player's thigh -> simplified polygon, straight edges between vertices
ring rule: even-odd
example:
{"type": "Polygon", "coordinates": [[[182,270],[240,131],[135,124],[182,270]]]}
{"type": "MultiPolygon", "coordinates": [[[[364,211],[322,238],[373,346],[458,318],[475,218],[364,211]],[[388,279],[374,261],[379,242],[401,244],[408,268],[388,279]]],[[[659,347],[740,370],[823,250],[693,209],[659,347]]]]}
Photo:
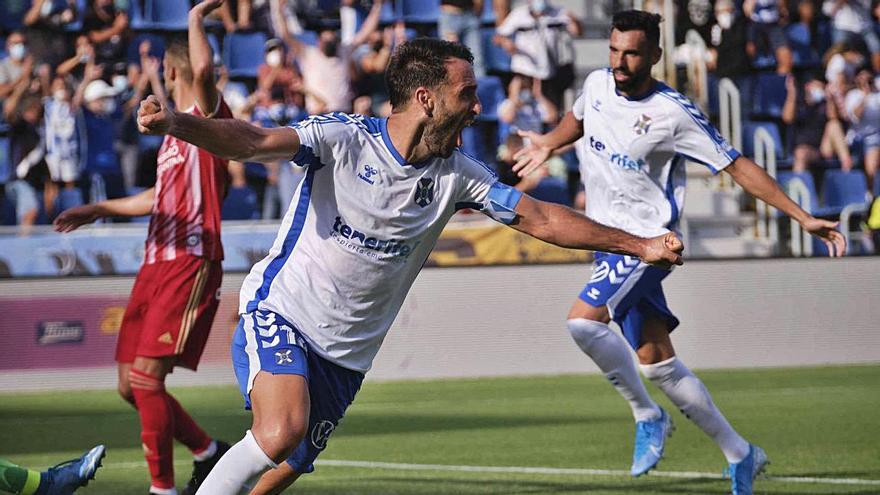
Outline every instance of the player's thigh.
{"type": "Polygon", "coordinates": [[[250,493],[250,495],[275,495],[281,493],[290,486],[300,477],[301,473],[296,472],[287,462],[283,462],[276,468],[266,472],[260,479],[257,484],[250,493]]]}
{"type": "Polygon", "coordinates": [[[639,347],[635,350],[641,364],[652,364],[667,360],[675,356],[675,351],[670,336],[671,329],[669,319],[660,317],[648,317],[643,320],[641,327],[641,339],[639,347]]]}
{"type": "Polygon", "coordinates": [[[578,298],[573,303],[568,315],[567,319],[585,319],[605,323],[610,323],[611,319],[606,305],[594,306],[578,298]]]}
{"type": "MultiPolygon", "coordinates": [[[[117,340],[116,353],[115,357],[117,362],[130,365],[135,359],[144,329],[148,311],[157,291],[157,286],[154,280],[157,271],[155,265],[145,264],[139,270],[126,307],[117,340]]],[[[122,369],[120,367],[120,383],[122,383],[123,377],[122,369]]],[[[124,378],[127,382],[128,367],[126,368],[124,378]]]]}
{"type": "Polygon", "coordinates": [[[253,414],[252,432],[261,448],[276,462],[280,463],[285,460],[306,434],[310,408],[310,398],[307,379],[303,376],[292,374],[274,374],[264,371],[257,372],[250,394],[250,401],[253,414]]]}

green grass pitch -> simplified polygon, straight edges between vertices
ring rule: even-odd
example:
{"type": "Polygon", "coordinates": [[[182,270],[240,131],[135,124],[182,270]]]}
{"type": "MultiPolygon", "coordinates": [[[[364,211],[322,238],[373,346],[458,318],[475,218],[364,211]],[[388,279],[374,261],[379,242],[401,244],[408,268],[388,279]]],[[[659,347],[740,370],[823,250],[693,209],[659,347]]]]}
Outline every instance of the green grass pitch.
{"type": "MultiPolygon", "coordinates": [[[[656,474],[633,480],[621,473],[629,469],[633,424],[626,404],[599,375],[371,383],[369,379],[320,459],[316,473],[304,477],[290,492],[308,494],[725,494],[729,483],[718,478],[725,461],[716,447],[652,388],[655,397],[672,413],[677,429],[656,474]],[[538,472],[483,469],[487,466],[557,468],[538,472]],[[426,465],[470,466],[451,470],[426,465]]],[[[880,366],[711,371],[699,373],[728,418],[747,438],[764,447],[772,460],[767,479],[757,480],[755,494],[880,494],[880,366]]],[[[138,422],[135,413],[111,391],[71,391],[35,394],[0,394],[0,456],[29,467],[40,468],[76,456],[95,443],[106,443],[109,453],[96,481],[79,493],[90,495],[146,494],[149,482],[140,447],[138,422]]],[[[181,388],[172,391],[211,434],[232,441],[237,441],[250,423],[235,387],[181,388]]],[[[178,447],[175,467],[179,486],[183,486],[190,472],[190,455],[178,447]]]]}

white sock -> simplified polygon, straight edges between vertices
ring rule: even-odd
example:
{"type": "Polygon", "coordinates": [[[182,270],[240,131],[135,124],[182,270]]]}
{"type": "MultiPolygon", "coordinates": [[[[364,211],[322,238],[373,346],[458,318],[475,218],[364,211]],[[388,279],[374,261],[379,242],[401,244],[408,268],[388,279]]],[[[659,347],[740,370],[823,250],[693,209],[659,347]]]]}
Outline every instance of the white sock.
{"type": "MultiPolygon", "coordinates": [[[[266,470],[276,468],[277,464],[262,450],[249,429],[244,438],[229,449],[218,462],[198,490],[197,495],[239,495],[247,485],[252,485],[252,480],[262,475],[266,470]]],[[[249,490],[242,493],[248,493],[249,490]]]]}
{"type": "Polygon", "coordinates": [[[729,462],[736,463],[744,459],[749,454],[749,443],[736,432],[715,405],[708,391],[702,382],[676,357],[654,364],[640,366],[646,377],[666,394],[669,398],[682,412],[687,417],[716,442],[729,462]]]}
{"type": "Polygon", "coordinates": [[[611,330],[607,324],[582,318],[567,320],[567,328],[575,341],[584,353],[590,356],[617,390],[629,402],[635,421],[643,421],[656,419],[660,417],[660,408],[650,397],[639,375],[631,354],[629,347],[625,340],[611,330]]]}
{"type": "Polygon", "coordinates": [[[202,451],[198,453],[193,453],[194,460],[198,462],[204,461],[212,457],[217,451],[217,442],[214,440],[212,440],[208,447],[202,451]]]}
{"type": "Polygon", "coordinates": [[[151,486],[148,492],[152,495],[179,495],[175,487],[170,488],[166,489],[151,486]]]}

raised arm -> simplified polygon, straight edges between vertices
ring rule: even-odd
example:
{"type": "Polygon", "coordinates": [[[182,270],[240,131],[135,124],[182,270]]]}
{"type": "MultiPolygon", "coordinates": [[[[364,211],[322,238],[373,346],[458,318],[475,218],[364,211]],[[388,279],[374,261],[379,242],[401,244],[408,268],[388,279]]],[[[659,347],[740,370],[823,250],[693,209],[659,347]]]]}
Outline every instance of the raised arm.
{"type": "Polygon", "coordinates": [[[375,0],[367,16],[364,20],[360,28],[355,35],[350,46],[356,47],[366,42],[370,34],[378,28],[383,2],[382,0],[375,0]]]}
{"type": "Polygon", "coordinates": [[[237,119],[208,119],[174,111],[161,104],[156,96],[150,96],[141,103],[137,119],[139,131],[146,134],[159,135],[169,135],[179,138],[220,157],[243,162],[264,162],[280,160],[289,160],[299,151],[300,143],[299,136],[293,129],[285,127],[280,128],[264,129],[237,119]]]}
{"type": "Polygon", "coordinates": [[[514,155],[515,164],[512,169],[521,177],[526,176],[543,164],[555,150],[572,143],[583,136],[583,124],[574,116],[573,112],[568,111],[555,129],[546,134],[540,134],[533,132],[518,132],[522,137],[529,140],[529,144],[514,155]]]}
{"type": "Polygon", "coordinates": [[[224,0],[206,0],[197,4],[190,10],[188,20],[188,39],[189,55],[193,76],[193,86],[195,94],[196,102],[203,115],[211,117],[217,108],[219,97],[214,78],[214,69],[212,59],[212,51],[204,29],[204,20],[207,15],[222,4],[224,0]]]}
{"type": "Polygon", "coordinates": [[[637,237],[618,229],[602,225],[567,207],[537,200],[527,195],[523,195],[516,206],[517,219],[509,225],[515,229],[552,244],[567,248],[601,251],[635,256],[650,264],[667,267],[682,264],[681,255],[683,245],[676,235],[670,232],[664,235],[649,239],[637,237]]]}
{"type": "Polygon", "coordinates": [[[151,213],[155,197],[155,188],[150,188],[138,194],[118,199],[108,200],[93,204],[84,205],[68,209],[57,216],[53,223],[54,229],[59,232],[65,233],[73,231],[83,225],[91,223],[102,217],[113,216],[121,216],[130,217],[147,215],[151,213]]]}
{"type": "Polygon", "coordinates": [[[748,158],[741,156],[724,169],[743,189],[758,198],[783,212],[799,223],[804,229],[823,240],[828,248],[831,256],[836,257],[843,256],[846,251],[845,239],[841,233],[836,230],[838,223],[816,218],[805,211],[788,197],[781,189],[775,180],[766,173],[764,169],[748,158]]]}

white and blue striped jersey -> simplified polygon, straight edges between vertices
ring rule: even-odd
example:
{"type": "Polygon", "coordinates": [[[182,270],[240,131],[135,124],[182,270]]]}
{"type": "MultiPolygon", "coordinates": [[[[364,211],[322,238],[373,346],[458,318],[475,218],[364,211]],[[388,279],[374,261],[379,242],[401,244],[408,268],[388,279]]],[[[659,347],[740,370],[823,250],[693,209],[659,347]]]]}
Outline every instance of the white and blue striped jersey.
{"type": "Polygon", "coordinates": [[[302,144],[292,161],[306,168],[306,174],[292,200],[268,256],[256,264],[244,281],[240,298],[240,312],[244,314],[259,309],[275,312],[294,324],[320,356],[345,368],[367,372],[407,293],[450,217],[459,209],[474,208],[503,223],[512,223],[521,193],[498,182],[495,173],[480,162],[457,150],[447,159],[436,157],[420,163],[408,163],[393,146],[387,132],[387,120],[337,113],[312,117],[294,126],[302,144]]]}
{"type": "Polygon", "coordinates": [[[617,93],[610,68],[592,72],[586,79],[581,93],[573,107],[573,115],[583,123],[584,135],[579,144],[580,172],[585,185],[586,214],[595,221],[644,237],[661,235],[675,229],[683,211],[685,180],[685,159],[700,163],[716,173],[734,161],[741,154],[731,147],[700,111],[684,96],[659,81],[650,93],[637,100],[630,99],[617,93]]]}

